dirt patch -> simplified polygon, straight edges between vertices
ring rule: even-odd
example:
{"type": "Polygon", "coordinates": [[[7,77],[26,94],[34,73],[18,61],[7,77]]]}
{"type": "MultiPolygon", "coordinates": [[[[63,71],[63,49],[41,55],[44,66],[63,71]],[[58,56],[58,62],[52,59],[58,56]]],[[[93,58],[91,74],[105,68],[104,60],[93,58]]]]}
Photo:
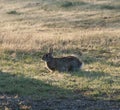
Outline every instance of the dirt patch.
{"type": "Polygon", "coordinates": [[[0,110],[31,110],[32,106],[31,107],[32,104],[30,99],[28,98],[22,97],[16,96],[18,95],[13,96],[9,95],[0,95],[0,110]]]}
{"type": "Polygon", "coordinates": [[[97,100],[93,100],[82,97],[79,99],[51,99],[41,100],[43,99],[37,100],[33,100],[27,97],[28,98],[24,97],[20,97],[16,95],[17,96],[4,95],[0,95],[0,110],[120,110],[120,101],[109,101],[97,100]]]}

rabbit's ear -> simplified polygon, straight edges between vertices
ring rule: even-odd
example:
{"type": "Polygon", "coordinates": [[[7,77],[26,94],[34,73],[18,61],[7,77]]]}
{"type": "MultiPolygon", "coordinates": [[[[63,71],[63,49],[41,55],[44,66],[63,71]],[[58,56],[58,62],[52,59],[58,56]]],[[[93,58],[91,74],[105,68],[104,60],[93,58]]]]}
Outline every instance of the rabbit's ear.
{"type": "Polygon", "coordinates": [[[53,48],[50,48],[49,51],[49,53],[53,53],[53,48]]]}

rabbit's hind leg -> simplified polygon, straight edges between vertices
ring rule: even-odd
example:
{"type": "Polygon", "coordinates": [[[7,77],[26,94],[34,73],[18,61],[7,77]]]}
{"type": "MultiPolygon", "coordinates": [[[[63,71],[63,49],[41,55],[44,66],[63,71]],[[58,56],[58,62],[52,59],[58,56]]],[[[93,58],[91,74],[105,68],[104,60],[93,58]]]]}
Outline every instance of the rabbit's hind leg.
{"type": "Polygon", "coordinates": [[[69,69],[69,71],[79,71],[79,68],[75,65],[71,65],[69,69]]]}
{"type": "Polygon", "coordinates": [[[74,69],[75,68],[71,65],[69,65],[68,70],[69,71],[73,71],[74,69]]]}

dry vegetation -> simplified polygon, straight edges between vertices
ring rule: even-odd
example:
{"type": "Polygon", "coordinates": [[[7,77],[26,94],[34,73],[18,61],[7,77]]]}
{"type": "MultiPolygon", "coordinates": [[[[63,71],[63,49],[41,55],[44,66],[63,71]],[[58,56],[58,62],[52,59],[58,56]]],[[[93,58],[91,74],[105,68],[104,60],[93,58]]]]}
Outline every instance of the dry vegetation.
{"type": "Polygon", "coordinates": [[[120,0],[59,0],[11,0],[0,0],[0,71],[0,94],[17,94],[21,96],[30,96],[33,98],[49,98],[53,97],[62,98],[70,97],[75,98],[83,96],[92,98],[97,99],[116,100],[120,101],[120,10],[120,0]],[[57,72],[51,73],[44,68],[44,63],[41,59],[42,55],[47,51],[49,47],[54,47],[54,56],[61,56],[65,55],[76,54],[84,61],[85,65],[82,71],[73,73],[61,73],[57,72]]]}

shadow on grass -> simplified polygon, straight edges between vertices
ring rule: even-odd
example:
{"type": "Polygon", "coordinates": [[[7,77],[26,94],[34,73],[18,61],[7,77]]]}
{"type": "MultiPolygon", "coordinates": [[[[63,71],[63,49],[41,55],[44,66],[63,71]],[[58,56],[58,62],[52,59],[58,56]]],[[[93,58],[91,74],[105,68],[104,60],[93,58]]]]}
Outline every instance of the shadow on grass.
{"type": "MultiPolygon", "coordinates": [[[[5,102],[10,102],[5,104],[7,105],[1,105],[0,103],[0,108],[3,107],[7,106],[9,108],[14,108],[18,109],[19,106],[18,105],[19,101],[16,102],[16,100],[21,100],[21,98],[17,99],[14,97],[12,97],[12,96],[17,94],[19,97],[23,96],[26,98],[21,101],[25,103],[25,100],[27,100],[28,105],[32,107],[32,110],[37,110],[37,109],[41,110],[48,109],[48,108],[51,110],[51,108],[60,110],[64,108],[65,109],[67,110],[68,108],[72,110],[74,108],[84,110],[92,107],[94,109],[101,108],[102,106],[102,109],[107,108],[104,110],[116,108],[117,109],[120,103],[117,101],[112,101],[98,100],[94,100],[91,96],[91,98],[86,97],[79,93],[79,96],[77,92],[70,90],[65,89],[55,86],[51,85],[53,84],[48,84],[42,81],[24,76],[25,75],[16,75],[9,73],[7,73],[0,71],[0,102],[4,104],[4,100],[8,100],[5,102]],[[4,94],[9,97],[4,99],[2,98],[1,100],[1,95],[4,94]],[[28,102],[29,98],[29,96],[33,97],[28,102]],[[76,95],[78,97],[74,98],[76,97],[72,97],[76,95]],[[112,106],[108,104],[116,105],[114,106],[112,106]],[[12,99],[10,98],[11,96],[12,98],[12,99]],[[86,106],[83,105],[85,104],[86,106]],[[28,97],[28,101],[27,99],[28,97]]],[[[86,73],[85,73],[86,75],[88,74],[86,73]]],[[[23,103],[22,107],[24,105],[23,103]]],[[[28,109],[27,107],[26,109],[28,109]]]]}
{"type": "Polygon", "coordinates": [[[67,96],[67,95],[72,93],[71,91],[60,88],[56,86],[54,86],[51,84],[44,83],[44,82],[39,80],[27,77],[23,76],[25,75],[20,75],[2,72],[0,72],[0,93],[12,95],[16,95],[15,94],[22,96],[26,96],[29,95],[35,98],[49,98],[54,97],[54,98],[67,96]]]}
{"type": "MultiPolygon", "coordinates": [[[[34,103],[37,102],[38,104],[38,100],[46,100],[54,98],[58,98],[63,99],[67,97],[68,96],[72,96],[69,94],[72,94],[72,91],[63,89],[59,87],[55,86],[54,86],[51,84],[44,83],[43,81],[38,80],[28,77],[26,77],[23,75],[8,73],[0,71],[0,109],[5,110],[37,110],[41,108],[41,106],[39,103],[38,105],[34,103]],[[31,109],[32,107],[33,109],[31,109]],[[34,105],[34,108],[33,107],[34,105]]],[[[43,108],[45,108],[49,105],[46,104],[45,103],[43,108]]]]}

